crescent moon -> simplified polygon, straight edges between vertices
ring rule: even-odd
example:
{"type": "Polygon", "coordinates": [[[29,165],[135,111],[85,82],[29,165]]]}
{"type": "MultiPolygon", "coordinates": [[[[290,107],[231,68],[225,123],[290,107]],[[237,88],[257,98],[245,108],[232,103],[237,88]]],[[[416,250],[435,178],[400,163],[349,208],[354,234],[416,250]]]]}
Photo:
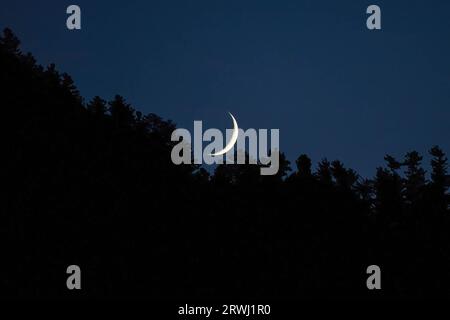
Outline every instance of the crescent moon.
{"type": "Polygon", "coordinates": [[[230,113],[229,113],[233,121],[233,132],[230,140],[226,146],[225,147],[225,148],[217,152],[210,154],[210,156],[219,156],[224,154],[231,150],[234,146],[237,141],[238,137],[239,130],[237,122],[233,115],[230,113]]]}

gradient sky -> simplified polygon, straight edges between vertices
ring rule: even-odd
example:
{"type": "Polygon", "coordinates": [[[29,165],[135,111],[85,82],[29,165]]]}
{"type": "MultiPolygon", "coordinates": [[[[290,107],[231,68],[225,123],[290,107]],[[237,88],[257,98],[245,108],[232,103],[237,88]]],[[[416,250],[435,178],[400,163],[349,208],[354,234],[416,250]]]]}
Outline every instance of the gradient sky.
{"type": "Polygon", "coordinates": [[[432,145],[437,144],[450,154],[450,1],[400,0],[380,1],[336,0],[286,1],[279,0],[177,1],[27,1],[18,0],[0,4],[0,27],[11,27],[22,41],[22,51],[31,51],[41,64],[56,63],[59,70],[71,74],[82,94],[88,100],[97,94],[109,101],[116,93],[122,95],[137,109],[145,113],[152,112],[176,122],[179,127],[191,128],[193,120],[204,120],[204,127],[228,128],[232,125],[227,111],[233,112],[242,128],[280,128],[280,146],[292,162],[300,153],[306,153],[316,162],[323,158],[338,159],[364,176],[372,176],[386,153],[401,157],[404,153],[413,149],[425,154],[432,145]],[[369,31],[366,27],[366,7],[375,3],[382,8],[382,31],[369,31]],[[66,7],[71,4],[80,5],[82,12],[82,31],[69,31],[66,27],[66,7]]]}

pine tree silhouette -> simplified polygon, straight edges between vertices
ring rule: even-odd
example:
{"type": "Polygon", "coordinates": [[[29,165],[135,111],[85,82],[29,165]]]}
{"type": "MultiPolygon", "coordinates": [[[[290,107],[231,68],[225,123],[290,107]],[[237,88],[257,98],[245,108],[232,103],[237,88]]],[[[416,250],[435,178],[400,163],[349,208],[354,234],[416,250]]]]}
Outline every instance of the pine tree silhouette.
{"type": "Polygon", "coordinates": [[[143,115],[117,94],[109,103],[97,96],[85,106],[82,97],[70,76],[59,72],[54,64],[44,67],[37,65],[32,55],[21,53],[20,42],[10,29],[5,29],[0,39],[0,86],[3,90],[1,108],[8,125],[3,181],[7,187],[6,198],[0,214],[0,239],[3,244],[0,284],[0,296],[12,298],[74,298],[65,288],[62,276],[69,264],[81,265],[87,286],[83,288],[83,297],[92,298],[208,299],[241,298],[261,299],[336,298],[374,299],[374,294],[364,288],[366,266],[375,263],[383,267],[383,298],[450,297],[450,252],[447,159],[442,149],[436,146],[431,149],[431,180],[427,181],[420,154],[415,151],[408,152],[403,163],[386,154],[386,167],[378,167],[374,179],[365,179],[339,161],[321,160],[315,169],[308,155],[300,155],[296,162],[297,170],[290,175],[290,164],[284,153],[280,153],[280,169],[276,176],[260,176],[261,165],[218,165],[213,174],[198,165],[174,165],[169,158],[174,143],[170,138],[177,125],[152,113],[143,115]]]}

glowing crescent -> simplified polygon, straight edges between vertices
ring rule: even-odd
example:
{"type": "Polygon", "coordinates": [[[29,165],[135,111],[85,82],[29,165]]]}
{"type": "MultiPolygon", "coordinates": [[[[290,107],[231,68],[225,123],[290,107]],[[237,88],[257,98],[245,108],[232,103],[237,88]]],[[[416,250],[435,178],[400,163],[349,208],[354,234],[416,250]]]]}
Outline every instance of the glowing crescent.
{"type": "Polygon", "coordinates": [[[231,150],[234,146],[238,138],[239,129],[236,120],[231,113],[229,113],[233,121],[233,127],[234,125],[233,132],[231,138],[229,142],[225,147],[224,149],[215,153],[210,154],[210,156],[219,156],[224,154],[231,150]]]}

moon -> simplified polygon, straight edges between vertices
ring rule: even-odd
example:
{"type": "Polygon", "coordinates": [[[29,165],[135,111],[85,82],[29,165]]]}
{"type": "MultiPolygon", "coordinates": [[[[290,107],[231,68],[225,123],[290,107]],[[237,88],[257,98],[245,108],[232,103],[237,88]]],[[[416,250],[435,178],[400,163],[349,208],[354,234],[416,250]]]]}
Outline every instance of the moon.
{"type": "Polygon", "coordinates": [[[225,148],[217,152],[209,154],[211,155],[209,156],[219,156],[224,154],[231,150],[234,146],[237,141],[238,137],[239,130],[237,122],[233,115],[230,113],[229,113],[233,121],[233,132],[230,140],[226,146],[225,147],[225,148]]]}

